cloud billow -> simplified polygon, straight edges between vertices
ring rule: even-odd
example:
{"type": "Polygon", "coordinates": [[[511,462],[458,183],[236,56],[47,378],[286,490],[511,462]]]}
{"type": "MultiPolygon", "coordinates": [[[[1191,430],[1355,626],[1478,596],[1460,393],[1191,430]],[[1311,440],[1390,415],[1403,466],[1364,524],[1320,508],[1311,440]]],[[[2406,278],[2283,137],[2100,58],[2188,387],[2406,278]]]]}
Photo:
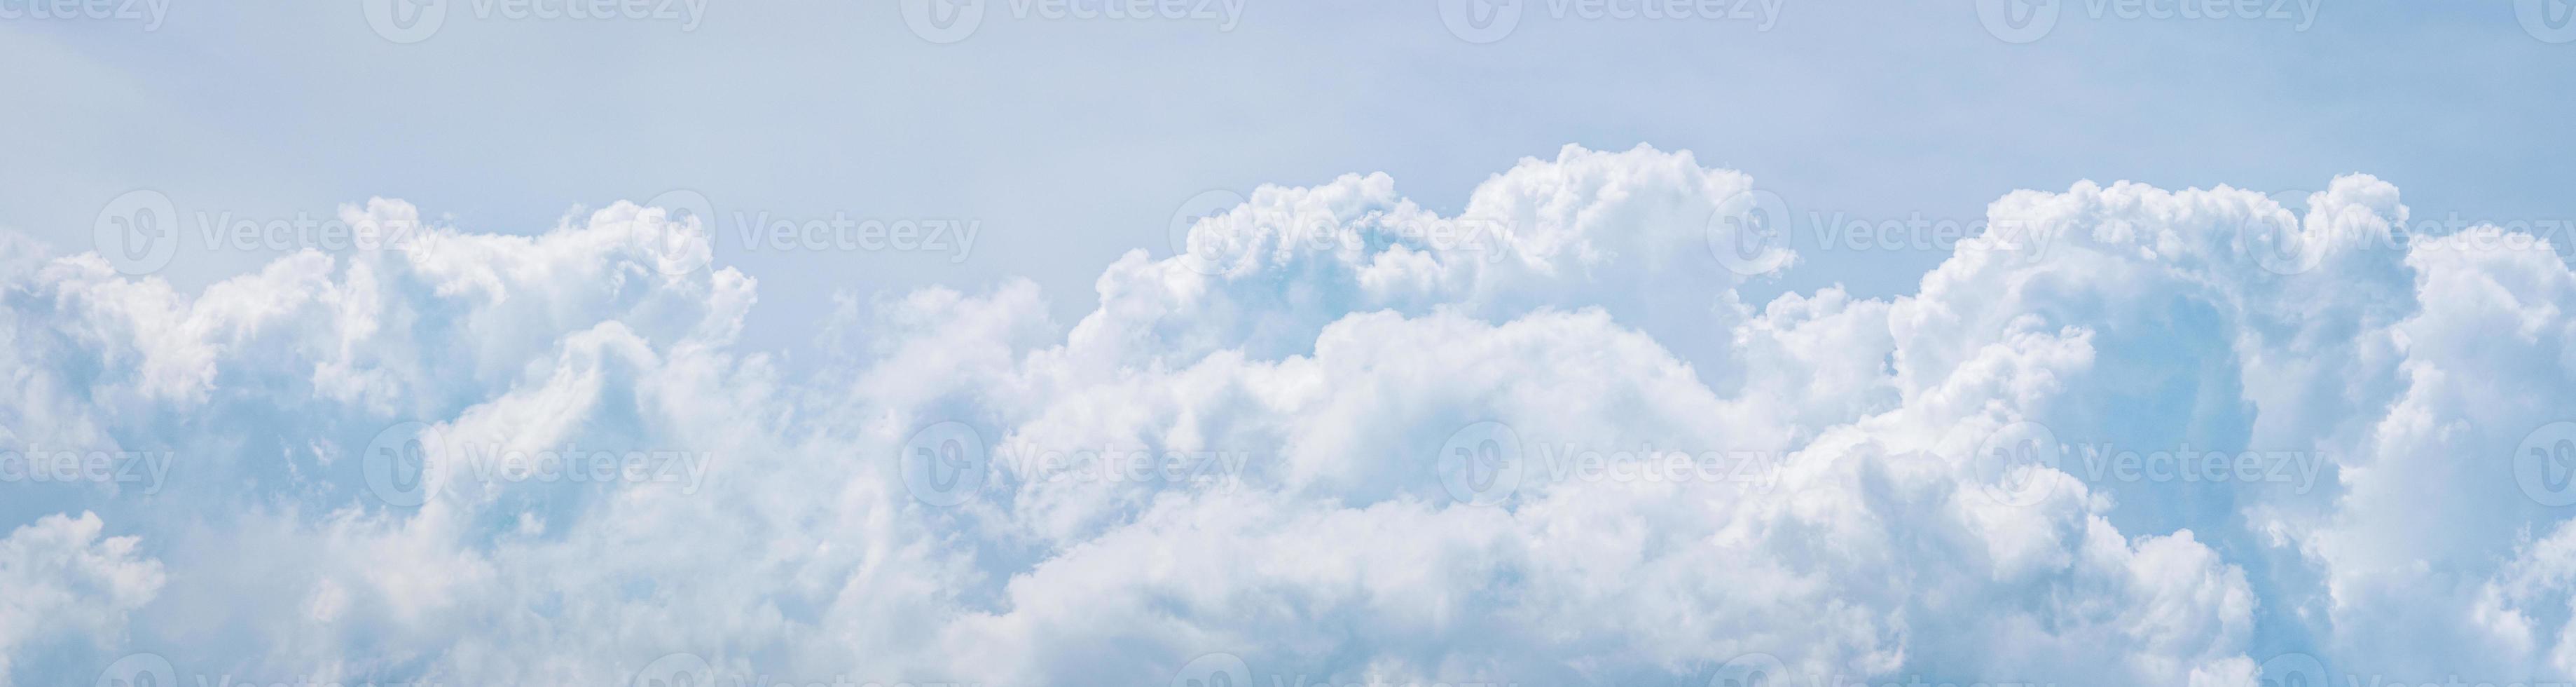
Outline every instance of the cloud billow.
{"type": "MultiPolygon", "coordinates": [[[[2393,185],[2352,174],[2286,205],[2274,193],[2080,182],[2061,192],[2015,191],[1988,206],[1988,226],[2051,227],[2024,243],[1956,250],[1908,296],[1865,300],[1833,288],[1747,304],[1735,288],[1813,257],[1794,226],[1751,242],[1752,177],[1643,146],[1524,160],[1477,186],[1456,216],[1435,215],[1376,174],[1252,190],[1236,205],[1193,214],[1172,255],[1130,251],[1098,277],[1099,308],[1065,325],[1028,281],[887,295],[829,322],[830,361],[790,361],[736,342],[758,283],[709,257],[706,230],[658,208],[618,203],[530,237],[430,224],[406,244],[334,255],[305,251],[189,295],[88,254],[0,262],[0,368],[17,381],[0,408],[0,439],[29,458],[1,508],[0,614],[0,684],[82,683],[122,670],[250,681],[642,684],[674,674],[801,684],[1183,684],[1212,675],[1307,684],[1721,684],[1746,674],[1866,682],[2238,685],[2304,668],[2408,682],[2543,682],[2576,674],[2567,609],[2576,578],[2552,425],[2572,411],[2576,278],[2555,253],[2471,242],[2394,244],[2411,226],[2393,185]],[[55,464],[64,452],[170,453],[154,490],[55,464]],[[2248,248],[2249,226],[2298,238],[2297,270],[2248,248]],[[2275,464],[2314,469],[2305,483],[2268,479],[2275,464]]],[[[409,203],[378,199],[341,210],[349,222],[421,221],[409,203]]]]}

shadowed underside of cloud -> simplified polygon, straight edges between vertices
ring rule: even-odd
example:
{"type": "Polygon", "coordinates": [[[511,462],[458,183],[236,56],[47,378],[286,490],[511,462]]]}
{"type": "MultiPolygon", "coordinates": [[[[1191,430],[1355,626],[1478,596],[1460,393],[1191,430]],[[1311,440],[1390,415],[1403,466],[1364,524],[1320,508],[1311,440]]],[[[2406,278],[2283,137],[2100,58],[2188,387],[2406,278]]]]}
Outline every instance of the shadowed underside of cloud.
{"type": "MultiPolygon", "coordinates": [[[[1751,307],[1737,298],[1736,212],[1753,181],[1678,153],[1568,149],[1494,175],[1454,218],[1432,215],[1375,174],[1303,188],[1265,187],[1192,227],[1191,245],[1235,246],[1222,263],[1129,252],[1098,278],[1099,309],[1067,327],[1051,321],[1034,285],[924,290],[850,306],[823,329],[831,360],[792,362],[734,345],[757,284],[732,268],[676,270],[670,250],[705,251],[703,228],[624,202],[530,237],[438,227],[393,250],[293,255],[193,295],[118,274],[96,254],[46,257],[16,238],[0,278],[0,440],[15,449],[167,457],[166,477],[0,483],[0,684],[79,684],[133,670],[261,683],[642,684],[677,673],[756,682],[1055,684],[1329,683],[1722,684],[1741,678],[2235,686],[2310,668],[2406,681],[2522,682],[2576,676],[2576,531],[2515,472],[2530,436],[2576,409],[2575,276],[2553,252],[2484,227],[2410,245],[2395,187],[2355,174],[2288,208],[2257,192],[2092,184],[2008,195],[1989,206],[1989,226],[2046,228],[2013,241],[1965,242],[1908,297],[1866,301],[1832,288],[1751,307]],[[2288,268],[2248,239],[2266,226],[2307,247],[2288,268]],[[1415,228],[1462,223],[1486,229],[1486,241],[1447,243],[1415,228]]],[[[377,200],[342,210],[349,221],[418,221],[408,203],[377,200]]]]}

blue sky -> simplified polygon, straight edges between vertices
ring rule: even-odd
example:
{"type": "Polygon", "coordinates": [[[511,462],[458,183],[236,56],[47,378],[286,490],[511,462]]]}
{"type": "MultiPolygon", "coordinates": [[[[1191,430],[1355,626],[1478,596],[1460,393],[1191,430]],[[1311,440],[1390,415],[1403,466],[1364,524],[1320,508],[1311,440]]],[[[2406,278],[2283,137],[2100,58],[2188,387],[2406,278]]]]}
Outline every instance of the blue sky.
{"type": "MultiPolygon", "coordinates": [[[[23,20],[0,23],[23,103],[0,115],[11,163],[0,171],[0,223],[75,250],[101,204],[135,187],[166,191],[191,219],[200,207],[265,218],[317,213],[370,196],[397,197],[487,231],[540,232],[569,211],[688,187],[709,195],[719,212],[980,219],[985,234],[961,263],[898,256],[716,250],[767,280],[753,338],[788,347],[834,291],[987,285],[1014,274],[1039,281],[1066,320],[1088,310],[1091,277],[1130,246],[1168,250],[1163,227],[1173,207],[1204,189],[1320,183],[1345,172],[1388,172],[1410,198],[1449,210],[1494,170],[1570,143],[1611,150],[1646,143],[1752,174],[1801,216],[1974,218],[2002,192],[2087,180],[2310,191],[2338,173],[2367,172],[2403,185],[2413,208],[2485,218],[2571,217],[2568,109],[2576,78],[2564,48],[2526,35],[2506,3],[2268,4],[2284,18],[2131,19],[2069,1],[2053,31],[2028,45],[1997,40],[1967,2],[1783,5],[1766,30],[1761,19],[1558,19],[1539,1],[1506,38],[1480,46],[1451,35],[1434,7],[1363,1],[1246,6],[1230,32],[1217,20],[1016,19],[996,0],[990,20],[957,44],[931,44],[908,31],[895,2],[712,4],[695,20],[512,20],[461,2],[429,41],[398,45],[377,36],[357,9],[173,6],[156,29],[140,21],[23,20]]],[[[1939,253],[1816,255],[1770,288],[1806,290],[1841,282],[1863,296],[1903,294],[1939,253]]],[[[243,271],[273,255],[215,251],[174,261],[168,276],[190,285],[243,271]]]]}
{"type": "Polygon", "coordinates": [[[553,0],[364,0],[341,7],[1,1],[0,261],[0,557],[0,686],[119,681],[673,685],[677,676],[923,684],[1710,684],[1740,679],[2159,685],[2521,683],[2576,679],[2576,250],[2575,4],[1995,0],[1817,5],[1792,1],[1120,2],[584,3],[611,16],[573,19],[553,0]],[[382,250],[300,233],[227,244],[221,229],[301,221],[406,232],[382,250]],[[1936,242],[1846,243],[1852,225],[1975,229],[1936,242]],[[832,245],[834,221],[937,245],[832,245]],[[102,232],[168,219],[152,254],[102,232]],[[763,240],[773,220],[820,244],[763,240]]]}

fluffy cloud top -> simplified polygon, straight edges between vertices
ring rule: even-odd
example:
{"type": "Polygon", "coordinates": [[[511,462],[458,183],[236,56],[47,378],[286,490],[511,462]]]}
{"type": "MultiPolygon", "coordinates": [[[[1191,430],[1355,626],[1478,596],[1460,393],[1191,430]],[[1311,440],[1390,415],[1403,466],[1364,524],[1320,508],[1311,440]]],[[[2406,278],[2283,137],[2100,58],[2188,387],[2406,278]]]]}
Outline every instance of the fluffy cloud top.
{"type": "MultiPolygon", "coordinates": [[[[735,345],[757,283],[729,267],[706,269],[703,227],[624,202],[527,237],[435,226],[404,246],[339,255],[303,252],[193,294],[119,275],[98,255],[45,256],[14,238],[0,267],[0,438],[22,458],[0,513],[19,528],[0,541],[0,684],[57,684],[161,674],[261,683],[646,684],[675,675],[771,683],[1187,684],[1314,683],[1726,684],[1740,679],[2240,686],[2297,672],[2497,683],[2576,678],[2576,537],[2557,498],[2576,459],[2548,440],[2576,402],[2576,276],[2547,244],[2487,226],[2421,241],[2391,184],[2354,174],[2287,206],[2259,193],[2081,182],[2061,192],[2018,191],[1991,204],[1987,223],[2028,233],[1964,245],[1907,296],[1873,301],[1830,289],[1744,304],[1741,273],[1796,265],[1786,246],[1742,253],[1752,178],[1648,147],[1605,153],[1572,147],[1492,176],[1449,218],[1401,197],[1385,174],[1258,190],[1192,226],[1186,256],[1125,255],[1098,278],[1098,310],[1060,326],[1027,282],[854,300],[828,329],[831,360],[792,362],[735,345]]],[[[420,221],[408,203],[377,199],[342,210],[350,222],[420,221]]]]}

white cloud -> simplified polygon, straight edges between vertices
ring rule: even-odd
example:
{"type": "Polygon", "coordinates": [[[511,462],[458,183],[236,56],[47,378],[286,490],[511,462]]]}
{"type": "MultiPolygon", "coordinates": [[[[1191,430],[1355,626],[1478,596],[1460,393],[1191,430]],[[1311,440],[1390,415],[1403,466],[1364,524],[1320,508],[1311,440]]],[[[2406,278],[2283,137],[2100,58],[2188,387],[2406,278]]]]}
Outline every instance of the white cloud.
{"type": "Polygon", "coordinates": [[[0,655],[0,685],[48,683],[41,679],[12,681],[13,657],[52,643],[79,641],[106,646],[119,642],[132,615],[152,599],[165,582],[164,566],[137,552],[138,538],[130,536],[102,537],[106,525],[96,514],[84,512],[75,517],[48,516],[12,531],[0,541],[0,655]]]}
{"type": "MultiPolygon", "coordinates": [[[[1836,289],[1743,304],[1737,274],[1709,253],[1713,216],[1753,180],[1651,148],[1601,153],[1573,147],[1493,176],[1453,218],[1433,215],[1372,174],[1307,188],[1266,187],[1194,230],[1209,244],[1253,247],[1215,273],[1133,251],[1102,273],[1099,310],[1060,327],[1030,283],[855,299],[821,331],[833,361],[789,363],[733,344],[757,284],[731,268],[702,269],[705,233],[623,202],[531,237],[432,227],[407,246],[342,255],[298,254],[190,297],[86,255],[13,262],[0,277],[0,364],[19,384],[0,403],[13,442],[179,453],[170,488],[149,499],[102,485],[0,485],[36,496],[3,513],[34,522],[0,547],[56,530],[126,581],[94,641],[255,682],[310,676],[482,683],[621,683],[666,654],[693,653],[717,670],[770,679],[1071,684],[1160,683],[1208,653],[1239,657],[1257,679],[1698,683],[1756,653],[1796,675],[2083,684],[2245,684],[2275,651],[2402,679],[2473,654],[2503,682],[2576,671],[2558,514],[2520,493],[2509,464],[2523,435],[2569,405],[2571,273],[2548,251],[2423,246],[2400,250],[2329,238],[2391,236],[2407,219],[2390,184],[2343,176],[2296,208],[2238,189],[2169,191],[2125,183],[2006,195],[1989,218],[2060,230],[2028,245],[1958,252],[1903,298],[1862,301],[1836,289]],[[379,430],[414,421],[450,444],[506,453],[677,452],[708,457],[703,489],[650,480],[516,479],[459,471],[419,509],[385,505],[364,479],[379,430]],[[1998,472],[1995,435],[2037,426],[2071,447],[2307,452],[2330,466],[2313,492],[2268,483],[2105,479],[2071,448],[2053,470],[1998,472]],[[973,428],[995,465],[959,506],[915,498],[941,482],[901,465],[918,429],[947,420],[973,428]],[[1495,421],[1521,440],[1514,482],[1470,505],[1439,465],[1455,431],[1495,421]],[[2246,227],[2294,221],[2321,252],[2289,271],[2248,251],[2246,227]],[[1726,469],[1665,480],[1582,456],[1721,456],[1726,469]],[[1482,243],[1430,238],[1463,224],[1489,231],[1482,243]],[[1142,465],[1081,462],[1141,453],[1142,465]]],[[[343,211],[351,222],[420,222],[408,203],[376,199],[343,211]]],[[[75,631],[0,625],[0,651],[75,631]]]]}

